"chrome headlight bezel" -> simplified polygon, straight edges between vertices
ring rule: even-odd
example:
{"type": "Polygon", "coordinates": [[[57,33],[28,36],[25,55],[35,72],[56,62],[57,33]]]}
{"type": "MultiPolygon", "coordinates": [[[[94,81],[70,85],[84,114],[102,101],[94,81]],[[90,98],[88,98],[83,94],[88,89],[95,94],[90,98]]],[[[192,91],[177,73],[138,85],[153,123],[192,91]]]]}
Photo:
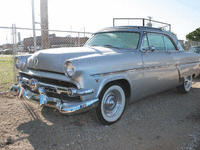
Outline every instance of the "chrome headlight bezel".
{"type": "Polygon", "coordinates": [[[17,69],[19,69],[20,63],[19,59],[16,57],[14,59],[14,64],[17,69]]]}
{"type": "Polygon", "coordinates": [[[73,64],[69,61],[67,61],[64,63],[63,70],[65,75],[71,78],[75,75],[75,71],[76,73],[74,66],[73,68],[73,64]]]}
{"type": "Polygon", "coordinates": [[[27,61],[27,59],[25,58],[21,59],[17,57],[15,57],[14,62],[16,68],[21,70],[22,71],[26,69],[27,61]]]}

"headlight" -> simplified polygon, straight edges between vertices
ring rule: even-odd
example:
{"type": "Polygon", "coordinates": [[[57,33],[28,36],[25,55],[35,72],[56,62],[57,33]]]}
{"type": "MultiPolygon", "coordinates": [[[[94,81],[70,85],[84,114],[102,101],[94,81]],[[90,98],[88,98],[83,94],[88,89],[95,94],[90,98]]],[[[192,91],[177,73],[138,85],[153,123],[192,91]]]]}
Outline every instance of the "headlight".
{"type": "Polygon", "coordinates": [[[22,71],[26,68],[27,60],[26,58],[21,59],[23,58],[20,59],[20,56],[19,58],[17,57],[15,57],[14,62],[16,68],[21,70],[22,71]]]}
{"type": "Polygon", "coordinates": [[[14,63],[16,68],[19,69],[19,67],[20,63],[18,58],[16,57],[15,56],[14,63]]]}
{"type": "Polygon", "coordinates": [[[67,61],[64,63],[64,65],[63,70],[65,74],[66,75],[71,78],[75,73],[75,70],[71,62],[67,61]]]}

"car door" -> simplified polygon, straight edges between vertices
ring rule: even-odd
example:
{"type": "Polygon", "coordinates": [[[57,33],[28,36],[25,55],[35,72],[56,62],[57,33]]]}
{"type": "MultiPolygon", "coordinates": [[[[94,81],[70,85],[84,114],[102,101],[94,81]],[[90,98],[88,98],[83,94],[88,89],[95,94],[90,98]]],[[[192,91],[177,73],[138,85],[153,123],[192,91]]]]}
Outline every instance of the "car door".
{"type": "Polygon", "coordinates": [[[174,64],[175,63],[172,57],[168,52],[166,49],[164,38],[162,34],[152,33],[146,33],[143,38],[142,46],[141,47],[141,51],[143,52],[142,59],[143,57],[144,76],[143,83],[145,86],[144,90],[143,88],[144,95],[141,97],[145,97],[152,94],[162,91],[166,90],[174,86],[175,83],[178,76],[178,75],[177,69],[174,64]]]}

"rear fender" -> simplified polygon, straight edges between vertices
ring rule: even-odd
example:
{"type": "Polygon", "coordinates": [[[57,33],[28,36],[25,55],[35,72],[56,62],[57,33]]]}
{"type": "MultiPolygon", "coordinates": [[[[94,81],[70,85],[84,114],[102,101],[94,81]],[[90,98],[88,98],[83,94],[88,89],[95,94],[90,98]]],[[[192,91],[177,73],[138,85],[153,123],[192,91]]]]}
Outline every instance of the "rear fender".
{"type": "Polygon", "coordinates": [[[193,75],[198,76],[200,72],[200,67],[199,63],[190,63],[192,64],[188,64],[180,65],[178,66],[178,70],[180,82],[182,82],[184,78],[185,78],[190,75],[193,75]]]}

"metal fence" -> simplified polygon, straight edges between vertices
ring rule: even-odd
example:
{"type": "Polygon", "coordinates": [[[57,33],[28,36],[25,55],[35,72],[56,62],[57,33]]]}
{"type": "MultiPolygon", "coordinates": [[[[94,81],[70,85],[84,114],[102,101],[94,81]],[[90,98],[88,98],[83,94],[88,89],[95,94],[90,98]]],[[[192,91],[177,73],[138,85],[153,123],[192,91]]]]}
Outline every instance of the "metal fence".
{"type": "Polygon", "coordinates": [[[33,36],[33,30],[28,28],[18,28],[13,25],[13,27],[0,27],[0,34],[1,32],[0,39],[0,50],[13,50],[13,54],[19,54],[19,52],[27,52],[31,53],[38,50],[50,48],[67,47],[79,47],[83,46],[91,35],[93,33],[85,32],[68,31],[54,30],[49,30],[43,35],[40,34],[45,31],[44,30],[38,29],[35,30],[35,39],[33,36]]]}
{"type": "Polygon", "coordinates": [[[1,51],[0,58],[0,92],[9,90],[10,86],[15,83],[15,79],[17,74],[17,71],[14,66],[14,57],[15,55],[19,55],[33,53],[40,50],[50,48],[48,49],[63,47],[80,47],[84,45],[88,39],[92,34],[93,33],[86,32],[70,31],[52,30],[44,31],[48,34],[42,34],[42,30],[40,29],[36,29],[35,32],[35,39],[33,36],[33,29],[25,28],[21,28],[15,27],[15,25],[11,26],[13,27],[0,27],[0,53],[1,51]]]}

